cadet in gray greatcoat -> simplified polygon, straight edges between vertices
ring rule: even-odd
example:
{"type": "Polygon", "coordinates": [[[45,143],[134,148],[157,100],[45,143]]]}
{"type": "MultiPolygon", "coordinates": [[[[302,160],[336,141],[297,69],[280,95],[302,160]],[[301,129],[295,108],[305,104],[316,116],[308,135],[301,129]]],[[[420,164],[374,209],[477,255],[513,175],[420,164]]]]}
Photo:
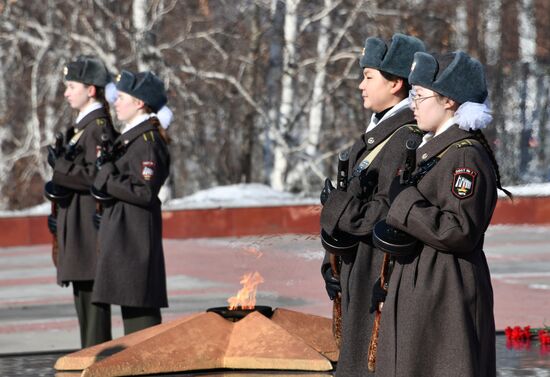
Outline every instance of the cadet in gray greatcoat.
{"type": "MultiPolygon", "coordinates": [[[[363,73],[363,79],[359,86],[365,107],[374,113],[365,133],[358,139],[351,149],[349,161],[349,180],[348,191],[332,190],[325,201],[321,214],[321,227],[328,235],[340,237],[344,234],[357,238],[360,242],[356,252],[341,257],[340,281],[342,300],[342,338],[336,376],[348,377],[367,375],[368,348],[373,327],[374,315],[370,313],[373,287],[378,277],[383,259],[382,253],[374,248],[371,241],[372,230],[377,221],[386,217],[389,206],[388,199],[388,189],[404,158],[406,141],[411,138],[420,139],[422,134],[415,126],[415,120],[408,101],[409,84],[407,80],[415,51],[425,51],[424,44],[417,38],[396,33],[388,44],[379,38],[372,37],[367,39],[360,63],[363,73]],[[365,161],[368,155],[379,146],[383,147],[375,158],[365,161]]],[[[338,289],[334,287],[331,268],[326,255],[322,270],[330,297],[334,297],[338,289]]]]}
{"type": "Polygon", "coordinates": [[[113,127],[109,111],[109,105],[105,98],[105,88],[111,81],[108,71],[100,60],[90,57],[81,57],[65,66],[64,75],[66,88],[64,95],[71,107],[79,112],[74,126],[67,131],[67,145],[63,154],[58,156],[50,152],[48,159],[54,170],[52,182],[70,189],[73,193],[69,202],[60,206],[56,218],[50,216],[48,223],[50,230],[57,235],[59,249],[57,257],[57,280],[60,285],[72,284],[75,304],[79,322],[82,347],[88,347],[111,339],[111,314],[109,304],[92,304],[91,297],[96,272],[97,254],[97,232],[92,221],[96,204],[94,199],[90,194],[90,188],[96,176],[95,162],[101,142],[101,135],[106,134],[109,140],[114,140],[116,133],[113,127]]]}
{"type": "Polygon", "coordinates": [[[115,103],[117,118],[124,123],[121,135],[115,141],[110,159],[100,161],[100,170],[94,182],[94,188],[111,196],[115,200],[105,207],[100,223],[99,238],[99,258],[93,296],[93,302],[120,305],[126,334],[160,323],[161,319],[160,308],[167,307],[166,279],[162,239],[161,203],[158,197],[159,190],[169,175],[170,156],[167,147],[166,135],[155,114],[165,106],[167,100],[163,82],[150,72],[133,73],[123,70],[117,82],[118,97],[115,103]]]}
{"type": "Polygon", "coordinates": [[[387,216],[388,224],[415,237],[422,243],[419,252],[409,257],[398,258],[391,277],[388,294],[383,307],[376,370],[376,376],[423,377],[490,377],[496,375],[495,354],[495,333],[493,311],[493,295],[489,271],[483,248],[485,232],[490,222],[497,199],[497,188],[501,188],[498,164],[481,130],[491,121],[490,111],[484,103],[487,96],[486,84],[482,65],[462,51],[439,56],[422,53],[416,54],[409,80],[413,87],[414,112],[419,128],[427,132],[417,152],[416,185],[407,187],[396,195],[387,216]]]}

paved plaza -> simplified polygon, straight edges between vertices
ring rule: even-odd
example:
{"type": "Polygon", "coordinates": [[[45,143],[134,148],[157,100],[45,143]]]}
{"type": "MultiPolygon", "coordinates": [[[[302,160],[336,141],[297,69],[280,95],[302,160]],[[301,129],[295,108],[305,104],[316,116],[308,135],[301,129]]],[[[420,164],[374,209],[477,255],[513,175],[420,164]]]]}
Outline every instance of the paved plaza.
{"type": "MultiPolygon", "coordinates": [[[[265,280],[258,288],[258,304],[292,309],[329,317],[331,313],[331,302],[327,299],[319,269],[323,255],[317,235],[283,235],[277,236],[176,240],[168,239],[164,240],[168,280],[169,308],[163,311],[163,319],[167,321],[185,314],[203,311],[210,307],[226,305],[227,298],[236,294],[240,287],[240,277],[246,273],[258,271],[265,280]]],[[[0,354],[75,349],[79,347],[78,327],[70,288],[61,288],[55,284],[55,270],[51,262],[50,245],[0,248],[0,354]]],[[[495,318],[498,331],[513,325],[537,327],[550,323],[550,227],[520,226],[492,226],[486,236],[486,252],[491,271],[495,296],[495,318]]],[[[114,337],[122,336],[122,325],[118,308],[113,306],[114,337]]],[[[501,369],[512,363],[514,354],[510,352],[501,369]]],[[[544,357],[540,369],[550,368],[550,362],[544,363],[544,357]]],[[[515,374],[506,374],[501,370],[500,376],[515,374]]]]}

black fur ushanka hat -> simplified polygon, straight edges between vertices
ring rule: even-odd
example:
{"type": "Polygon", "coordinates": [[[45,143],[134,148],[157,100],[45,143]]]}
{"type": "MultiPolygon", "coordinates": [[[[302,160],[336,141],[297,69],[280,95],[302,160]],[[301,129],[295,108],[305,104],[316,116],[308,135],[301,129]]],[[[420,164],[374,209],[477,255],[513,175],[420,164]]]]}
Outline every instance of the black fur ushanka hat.
{"type": "Polygon", "coordinates": [[[92,85],[100,87],[105,87],[111,80],[111,76],[104,64],[101,60],[90,56],[79,56],[76,60],[69,63],[64,67],[64,79],[67,81],[76,81],[88,85],[92,85]]]}
{"type": "Polygon", "coordinates": [[[154,113],[158,112],[167,102],[166,90],[162,81],[150,71],[135,73],[123,70],[117,80],[116,86],[117,90],[124,92],[143,101],[147,105],[151,108],[154,113]]]}

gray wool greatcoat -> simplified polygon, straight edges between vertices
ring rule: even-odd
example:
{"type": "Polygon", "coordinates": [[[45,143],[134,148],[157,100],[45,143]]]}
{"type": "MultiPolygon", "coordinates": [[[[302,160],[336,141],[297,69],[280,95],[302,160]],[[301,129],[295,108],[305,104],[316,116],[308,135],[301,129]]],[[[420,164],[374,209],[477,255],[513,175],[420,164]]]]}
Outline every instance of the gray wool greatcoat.
{"type": "Polygon", "coordinates": [[[493,295],[489,270],[483,250],[484,234],[490,222],[497,200],[495,172],[489,154],[479,142],[474,140],[469,145],[459,146],[455,143],[462,139],[473,139],[473,135],[454,126],[417,149],[417,161],[429,160],[451,146],[438,162],[415,187],[407,188],[397,196],[388,213],[387,223],[416,237],[424,244],[418,254],[397,261],[391,276],[388,295],[382,313],[376,373],[380,377],[492,377],[496,376],[495,353],[495,332],[493,312],[493,295]]]}
{"type": "MultiPolygon", "coordinates": [[[[331,235],[336,229],[361,237],[358,249],[356,254],[342,258],[340,279],[342,288],[342,342],[336,375],[342,377],[364,376],[368,373],[367,364],[367,354],[375,315],[369,313],[373,286],[380,273],[384,253],[374,248],[371,237],[373,227],[380,220],[385,218],[389,208],[388,191],[391,183],[405,160],[405,143],[409,138],[421,139],[421,133],[415,127],[404,127],[395,133],[365,172],[370,188],[366,187],[364,195],[356,196],[350,193],[336,190],[332,191],[321,212],[321,226],[331,235]]],[[[407,107],[380,122],[374,129],[360,137],[350,150],[349,171],[350,178],[354,168],[363,160],[365,156],[390,135],[404,125],[416,124],[412,111],[407,107]]],[[[326,256],[321,269],[329,268],[328,260],[326,256]]]]}
{"type": "Polygon", "coordinates": [[[170,157],[167,147],[154,123],[148,119],[120,136],[115,142],[114,148],[122,151],[120,157],[113,162],[107,163],[100,170],[94,183],[95,187],[115,198],[115,202],[104,209],[99,232],[99,257],[92,301],[132,307],[145,307],[154,308],[167,307],[166,279],[162,239],[161,203],[158,197],[158,193],[169,174],[170,157]]]}
{"type": "Polygon", "coordinates": [[[96,202],[90,194],[90,189],[96,175],[95,161],[97,157],[97,151],[101,144],[101,136],[104,132],[110,140],[114,140],[116,134],[109,117],[104,108],[100,108],[86,115],[75,127],[75,133],[83,130],[76,144],[82,151],[71,161],[61,158],[56,161],[52,182],[70,189],[74,192],[68,206],[59,206],[57,220],[58,257],[57,278],[58,284],[64,285],[71,281],[87,281],[94,280],[97,260],[97,231],[93,224],[96,202]]]}

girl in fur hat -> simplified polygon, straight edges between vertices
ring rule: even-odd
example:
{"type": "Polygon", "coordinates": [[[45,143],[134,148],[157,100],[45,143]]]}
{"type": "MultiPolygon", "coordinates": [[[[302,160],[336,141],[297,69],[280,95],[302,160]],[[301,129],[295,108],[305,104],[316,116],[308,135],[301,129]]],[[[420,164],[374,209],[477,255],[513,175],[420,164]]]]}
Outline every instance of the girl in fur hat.
{"type": "Polygon", "coordinates": [[[103,133],[109,140],[114,140],[116,134],[111,119],[109,105],[106,99],[106,92],[112,92],[110,75],[102,62],[96,58],[84,56],[67,64],[64,70],[65,88],[64,96],[71,107],[79,112],[74,125],[67,131],[65,152],[59,155],[50,147],[48,161],[54,170],[52,182],[71,191],[72,195],[69,201],[60,205],[56,217],[50,215],[48,222],[50,231],[57,235],[58,247],[58,255],[53,257],[57,268],[57,281],[61,285],[72,283],[75,305],[79,322],[82,347],[88,347],[111,339],[111,317],[110,306],[102,303],[92,304],[92,292],[96,275],[97,253],[97,231],[92,222],[96,204],[94,199],[90,194],[90,187],[96,175],[95,162],[103,133]]]}
{"type": "Polygon", "coordinates": [[[119,94],[115,104],[117,119],[123,123],[122,133],[115,141],[109,158],[98,161],[99,172],[94,182],[94,189],[111,197],[101,217],[99,233],[99,257],[96,283],[94,287],[93,302],[120,305],[122,314],[125,335],[161,323],[160,308],[167,307],[166,279],[162,240],[161,202],[158,197],[159,190],[169,175],[170,156],[167,147],[166,124],[160,124],[159,114],[172,113],[165,107],[167,100],[163,82],[151,72],[134,73],[123,70],[116,85],[119,94]]]}
{"type": "Polygon", "coordinates": [[[338,377],[361,377],[369,374],[368,361],[368,350],[375,317],[373,307],[377,305],[377,300],[383,300],[383,293],[374,297],[373,292],[383,262],[383,254],[372,245],[371,236],[374,225],[386,216],[388,209],[388,190],[406,154],[405,143],[410,138],[421,138],[421,133],[415,126],[414,116],[409,106],[408,92],[409,88],[408,77],[415,52],[425,50],[423,42],[414,37],[396,33],[389,42],[377,37],[367,38],[360,64],[363,76],[358,88],[361,93],[364,108],[374,112],[365,132],[357,138],[349,154],[348,191],[331,190],[330,181],[325,187],[321,196],[323,207],[321,214],[322,240],[327,252],[321,268],[329,297],[336,300],[340,294],[342,317],[340,354],[336,373],[338,377]],[[334,250],[325,245],[336,245],[340,240],[355,238],[357,246],[335,257],[334,250]]]}
{"type": "Polygon", "coordinates": [[[449,376],[472,377],[490,377],[496,375],[495,354],[495,332],[493,312],[493,296],[489,270],[483,248],[485,232],[490,222],[497,200],[497,188],[502,189],[498,166],[492,151],[481,130],[487,126],[492,118],[486,103],[487,89],[482,65],[462,51],[439,56],[416,52],[409,80],[413,87],[411,95],[412,106],[419,128],[427,132],[416,154],[415,185],[407,187],[396,185],[390,196],[392,203],[386,220],[388,224],[417,238],[421,244],[420,250],[412,256],[397,258],[382,315],[376,372],[377,376],[411,376],[434,377],[449,376]]]}

